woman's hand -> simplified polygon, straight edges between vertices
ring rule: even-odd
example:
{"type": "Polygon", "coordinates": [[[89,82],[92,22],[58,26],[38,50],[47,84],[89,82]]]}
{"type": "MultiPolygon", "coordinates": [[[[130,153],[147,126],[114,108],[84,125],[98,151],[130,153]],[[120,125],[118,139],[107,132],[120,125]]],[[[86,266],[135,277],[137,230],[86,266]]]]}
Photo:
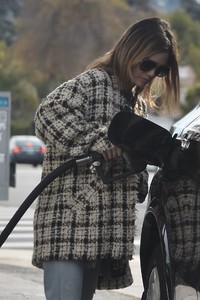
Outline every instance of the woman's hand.
{"type": "Polygon", "coordinates": [[[121,156],[122,152],[122,150],[118,147],[114,145],[112,146],[102,153],[103,156],[106,161],[112,159],[116,158],[120,156],[121,156]]]}

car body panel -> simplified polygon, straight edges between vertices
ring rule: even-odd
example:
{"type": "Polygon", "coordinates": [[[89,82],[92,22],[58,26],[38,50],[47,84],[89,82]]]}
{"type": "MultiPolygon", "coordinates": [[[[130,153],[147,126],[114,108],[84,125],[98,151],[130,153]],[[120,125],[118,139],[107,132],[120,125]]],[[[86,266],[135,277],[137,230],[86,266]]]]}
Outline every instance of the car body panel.
{"type": "Polygon", "coordinates": [[[185,116],[178,121],[172,126],[170,131],[172,135],[172,136],[177,135],[178,140],[179,139],[188,137],[186,138],[188,139],[189,137],[190,139],[192,134],[199,133],[200,135],[200,104],[198,104],[194,109],[185,116]]]}
{"type": "Polygon", "coordinates": [[[170,248],[168,236],[168,229],[166,215],[166,211],[164,203],[162,196],[162,173],[159,169],[158,172],[154,176],[154,178],[151,184],[151,187],[149,195],[147,210],[146,211],[142,228],[141,240],[140,251],[141,269],[143,281],[145,285],[145,278],[147,270],[148,263],[154,250],[158,244],[161,246],[162,255],[163,267],[165,273],[166,283],[166,289],[169,299],[173,299],[174,292],[173,279],[173,275],[171,267],[170,254],[170,248]],[[154,192],[156,188],[156,193],[154,192]]]}
{"type": "Polygon", "coordinates": [[[171,258],[169,233],[170,233],[168,224],[169,218],[169,214],[167,213],[166,204],[168,200],[169,194],[165,192],[168,187],[168,180],[172,180],[186,172],[187,176],[191,176],[194,178],[199,178],[200,170],[200,103],[193,110],[172,126],[170,132],[172,136],[172,140],[173,146],[170,153],[165,159],[159,169],[155,174],[151,183],[148,198],[148,203],[142,227],[140,253],[141,269],[144,288],[147,288],[147,283],[146,281],[148,265],[152,254],[157,245],[160,245],[165,278],[167,299],[170,300],[174,299],[175,287],[175,277],[171,262],[171,258]]]}

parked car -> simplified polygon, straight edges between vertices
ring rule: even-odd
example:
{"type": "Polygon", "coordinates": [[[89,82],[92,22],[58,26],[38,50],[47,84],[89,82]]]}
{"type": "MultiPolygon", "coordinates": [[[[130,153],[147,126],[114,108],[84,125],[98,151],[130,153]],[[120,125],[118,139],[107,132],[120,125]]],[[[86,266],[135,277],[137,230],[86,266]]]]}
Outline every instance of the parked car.
{"type": "Polygon", "coordinates": [[[199,186],[200,162],[200,103],[187,115],[173,125],[170,131],[172,136],[171,145],[171,150],[162,165],[154,175],[150,188],[147,207],[142,228],[140,252],[141,268],[144,290],[142,300],[158,300],[191,299],[199,299],[200,295],[200,242],[200,208],[199,204],[200,199],[199,186]]]}
{"type": "Polygon", "coordinates": [[[27,164],[31,164],[35,166],[42,164],[44,158],[44,154],[46,150],[45,144],[40,139],[35,136],[31,135],[15,135],[10,138],[10,159],[11,163],[27,164]]]}

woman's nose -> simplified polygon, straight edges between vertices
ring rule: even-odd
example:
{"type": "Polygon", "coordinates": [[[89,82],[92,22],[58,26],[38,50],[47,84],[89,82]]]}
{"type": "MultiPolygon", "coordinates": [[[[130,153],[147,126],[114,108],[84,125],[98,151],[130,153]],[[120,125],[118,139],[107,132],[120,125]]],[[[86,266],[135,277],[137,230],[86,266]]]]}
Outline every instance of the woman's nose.
{"type": "Polygon", "coordinates": [[[151,78],[156,77],[156,68],[153,69],[147,72],[149,76],[153,77],[151,78]]]}

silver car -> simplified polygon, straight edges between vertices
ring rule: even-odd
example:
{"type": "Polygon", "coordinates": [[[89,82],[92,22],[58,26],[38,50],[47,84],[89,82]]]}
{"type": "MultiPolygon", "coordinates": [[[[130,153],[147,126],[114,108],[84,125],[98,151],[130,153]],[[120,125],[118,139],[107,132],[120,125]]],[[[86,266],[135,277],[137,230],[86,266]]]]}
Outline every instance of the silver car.
{"type": "Polygon", "coordinates": [[[200,103],[188,114],[172,126],[171,131],[172,138],[170,142],[170,150],[159,169],[154,176],[150,188],[146,213],[144,219],[142,230],[140,251],[141,267],[144,289],[142,300],[161,300],[200,299],[200,192],[200,103]]]}
{"type": "Polygon", "coordinates": [[[38,138],[36,136],[30,135],[15,135],[10,138],[10,161],[14,163],[25,164],[30,164],[34,166],[36,166],[42,164],[44,158],[44,154],[46,150],[45,144],[38,138]]]}

